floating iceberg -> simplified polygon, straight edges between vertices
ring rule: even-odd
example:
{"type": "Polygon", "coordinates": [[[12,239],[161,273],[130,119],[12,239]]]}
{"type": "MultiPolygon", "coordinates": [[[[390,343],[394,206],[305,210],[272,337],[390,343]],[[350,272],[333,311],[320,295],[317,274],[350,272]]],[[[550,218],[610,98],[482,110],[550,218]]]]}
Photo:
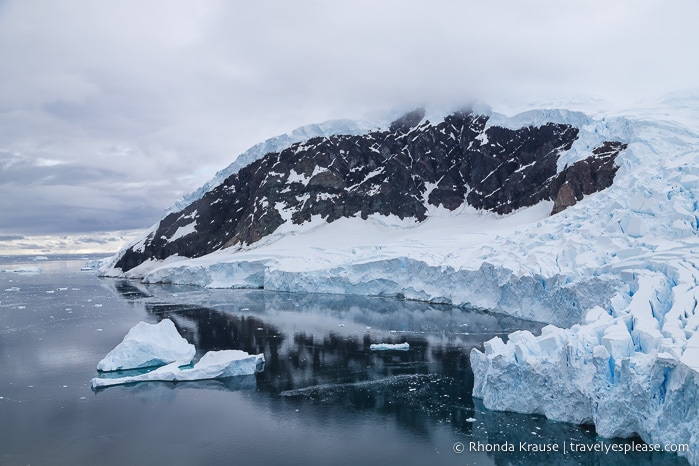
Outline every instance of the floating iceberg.
{"type": "Polygon", "coordinates": [[[132,328],[124,338],[122,342],[106,355],[97,365],[98,371],[110,371],[135,369],[159,366],[172,363],[179,365],[185,365],[191,362],[195,354],[195,347],[179,334],[173,322],[167,318],[156,324],[141,322],[132,328]]]}
{"type": "Polygon", "coordinates": [[[405,342],[406,343],[394,344],[383,343],[377,344],[370,344],[370,350],[375,351],[385,351],[389,350],[406,351],[410,349],[409,343],[405,342]]]}
{"type": "Polygon", "coordinates": [[[178,363],[172,363],[144,374],[115,378],[92,378],[91,383],[93,388],[98,388],[139,382],[158,381],[167,382],[194,381],[230,377],[244,375],[252,375],[264,368],[264,354],[252,355],[240,350],[209,351],[195,364],[191,367],[183,367],[178,363]]]}

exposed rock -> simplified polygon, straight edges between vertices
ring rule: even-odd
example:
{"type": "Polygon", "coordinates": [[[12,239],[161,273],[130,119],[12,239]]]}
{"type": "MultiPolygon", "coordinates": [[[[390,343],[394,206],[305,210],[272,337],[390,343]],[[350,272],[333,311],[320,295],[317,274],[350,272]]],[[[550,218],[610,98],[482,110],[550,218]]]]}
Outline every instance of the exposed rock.
{"type": "Polygon", "coordinates": [[[559,189],[555,199],[554,204],[551,214],[551,216],[564,210],[568,207],[575,205],[577,201],[574,191],[570,183],[566,182],[559,189]]]}
{"type": "Polygon", "coordinates": [[[619,142],[605,142],[603,145],[593,150],[592,156],[577,162],[563,170],[551,185],[551,197],[555,199],[552,215],[558,213],[582,199],[584,195],[588,195],[611,186],[618,167],[614,163],[616,156],[628,146],[619,142]]]}

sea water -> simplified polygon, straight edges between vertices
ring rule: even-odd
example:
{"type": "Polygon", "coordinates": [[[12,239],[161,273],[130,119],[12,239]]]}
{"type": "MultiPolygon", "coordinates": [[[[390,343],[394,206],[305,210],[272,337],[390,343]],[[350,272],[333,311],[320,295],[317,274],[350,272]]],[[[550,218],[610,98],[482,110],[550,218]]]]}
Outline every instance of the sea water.
{"type": "Polygon", "coordinates": [[[0,259],[0,465],[119,465],[128,464],[213,465],[260,464],[264,465],[377,464],[421,465],[508,464],[687,464],[672,454],[595,451],[594,445],[636,445],[639,440],[597,438],[593,427],[552,422],[538,416],[491,412],[471,397],[473,378],[468,359],[470,349],[497,335],[505,339],[509,332],[524,328],[538,334],[541,324],[474,310],[371,297],[273,293],[260,290],[203,290],[194,287],[146,285],[131,281],[99,278],[94,271],[80,271],[86,258],[62,257],[37,258],[5,257],[0,259]],[[146,383],[91,391],[89,380],[97,375],[96,364],[138,321],[156,322],[169,317],[183,336],[196,346],[198,358],[208,350],[233,349],[265,354],[265,370],[255,376],[187,383],[146,383]],[[408,351],[371,351],[371,343],[407,343],[408,351]],[[562,452],[562,448],[573,443],[591,446],[589,452],[562,452]],[[523,451],[522,445],[540,445],[542,449],[523,451]]]}

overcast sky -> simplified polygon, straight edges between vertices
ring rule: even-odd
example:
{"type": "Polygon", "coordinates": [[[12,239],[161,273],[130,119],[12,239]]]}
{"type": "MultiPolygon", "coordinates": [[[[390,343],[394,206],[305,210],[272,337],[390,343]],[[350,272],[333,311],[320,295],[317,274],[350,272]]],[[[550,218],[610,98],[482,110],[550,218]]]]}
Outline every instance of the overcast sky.
{"type": "Polygon", "coordinates": [[[159,219],[163,210],[234,160],[236,155],[257,142],[305,124],[336,118],[355,118],[377,110],[421,104],[482,100],[535,99],[581,94],[623,103],[699,86],[699,1],[527,0],[462,1],[190,1],[63,1],[0,0],[0,241],[24,235],[48,235],[146,228],[159,219]]]}

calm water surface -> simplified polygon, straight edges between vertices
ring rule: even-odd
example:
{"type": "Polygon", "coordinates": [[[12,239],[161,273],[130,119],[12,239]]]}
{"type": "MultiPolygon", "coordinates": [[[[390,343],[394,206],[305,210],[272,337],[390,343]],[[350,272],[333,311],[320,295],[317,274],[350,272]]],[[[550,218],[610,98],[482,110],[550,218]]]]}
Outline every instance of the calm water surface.
{"type": "Polygon", "coordinates": [[[0,341],[0,465],[180,465],[289,465],[398,464],[403,465],[528,464],[687,464],[672,454],[592,454],[469,452],[469,442],[492,444],[531,442],[540,444],[591,443],[600,441],[591,428],[553,422],[537,416],[489,412],[471,397],[473,378],[468,359],[470,349],[497,335],[502,336],[519,328],[539,332],[541,324],[470,310],[377,298],[269,293],[264,291],[212,290],[170,286],[145,286],[135,282],[97,278],[93,272],[79,271],[85,260],[62,258],[34,262],[16,258],[0,258],[0,341]],[[266,370],[258,375],[218,381],[178,383],[150,383],[92,391],[89,382],[96,374],[96,364],[138,321],[157,322],[165,318],[173,320],[183,336],[197,347],[199,357],[208,350],[236,349],[265,354],[266,370]],[[370,352],[370,343],[399,343],[410,342],[410,351],[370,352]],[[466,451],[457,455],[452,449],[457,441],[466,445],[466,451]],[[17,273],[10,270],[41,267],[34,273],[17,273]]]}

